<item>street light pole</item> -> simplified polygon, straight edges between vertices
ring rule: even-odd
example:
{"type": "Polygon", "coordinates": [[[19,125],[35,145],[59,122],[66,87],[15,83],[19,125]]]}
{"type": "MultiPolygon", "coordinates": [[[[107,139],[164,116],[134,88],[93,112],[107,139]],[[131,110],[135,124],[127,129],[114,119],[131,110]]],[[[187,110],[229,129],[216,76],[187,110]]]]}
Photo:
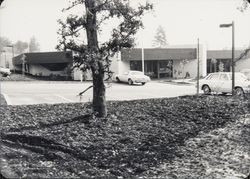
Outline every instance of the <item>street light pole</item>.
{"type": "Polygon", "coordinates": [[[235,31],[235,27],[234,22],[233,20],[231,24],[220,24],[221,29],[222,28],[225,28],[232,27],[232,57],[231,61],[232,75],[232,95],[234,95],[235,81],[235,61],[234,63],[235,59],[234,61],[235,55],[235,42],[234,44],[235,37],[234,35],[235,31]]]}
{"type": "Polygon", "coordinates": [[[232,65],[232,95],[234,95],[235,81],[235,59],[234,61],[235,55],[235,45],[234,41],[235,39],[234,34],[235,32],[234,21],[232,21],[232,63],[231,61],[232,65]]]}
{"type": "Polygon", "coordinates": [[[197,40],[197,95],[199,95],[199,82],[200,70],[199,63],[200,65],[199,52],[199,45],[200,47],[199,42],[199,37],[197,40]]]}

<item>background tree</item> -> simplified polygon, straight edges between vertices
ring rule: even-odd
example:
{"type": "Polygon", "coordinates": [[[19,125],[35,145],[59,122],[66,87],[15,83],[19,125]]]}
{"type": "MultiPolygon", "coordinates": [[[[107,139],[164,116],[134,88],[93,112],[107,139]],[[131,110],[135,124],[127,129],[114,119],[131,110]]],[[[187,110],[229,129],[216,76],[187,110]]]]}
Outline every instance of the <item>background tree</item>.
{"type": "Polygon", "coordinates": [[[83,71],[91,70],[93,79],[93,112],[99,117],[104,117],[107,113],[105,93],[105,86],[104,82],[105,74],[110,78],[112,75],[110,68],[111,61],[110,57],[114,56],[117,52],[124,48],[131,48],[135,45],[134,40],[134,36],[142,25],[141,17],[145,11],[152,9],[152,5],[148,3],[132,8],[129,0],[74,0],[71,4],[65,11],[71,10],[77,6],[83,7],[83,15],[68,15],[66,22],[59,20],[61,27],[58,32],[61,37],[57,49],[62,50],[70,50],[74,52],[74,67],[78,68],[83,71]],[[110,23],[112,19],[118,21],[118,26],[112,30],[109,40],[102,42],[98,41],[99,33],[102,30],[101,25],[102,25],[109,20],[110,23]],[[83,37],[86,36],[86,39],[83,37]],[[86,40],[86,43],[83,41],[86,40]]]}
{"type": "Polygon", "coordinates": [[[14,47],[16,54],[20,54],[25,52],[26,51],[28,47],[28,43],[27,42],[19,41],[21,40],[17,41],[14,45],[14,47]]]}
{"type": "Polygon", "coordinates": [[[35,37],[33,37],[35,36],[31,37],[29,44],[29,52],[39,52],[40,50],[40,45],[37,41],[35,37]]]}
{"type": "Polygon", "coordinates": [[[5,48],[6,46],[11,44],[11,42],[8,38],[4,37],[0,37],[0,51],[3,51],[4,50],[4,46],[5,48]]]}
{"type": "Polygon", "coordinates": [[[165,31],[163,27],[162,26],[158,26],[156,33],[155,37],[154,35],[153,45],[152,43],[153,47],[162,48],[167,46],[167,43],[165,31]]]}

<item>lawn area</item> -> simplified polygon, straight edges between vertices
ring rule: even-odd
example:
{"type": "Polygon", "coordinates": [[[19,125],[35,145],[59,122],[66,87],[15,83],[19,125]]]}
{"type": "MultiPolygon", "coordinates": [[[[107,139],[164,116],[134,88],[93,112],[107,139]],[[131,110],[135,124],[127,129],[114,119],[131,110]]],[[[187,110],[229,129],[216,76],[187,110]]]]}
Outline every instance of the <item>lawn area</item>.
{"type": "MultiPolygon", "coordinates": [[[[197,176],[220,178],[219,171],[211,167],[212,157],[211,153],[215,149],[222,150],[226,147],[233,156],[234,151],[240,151],[238,157],[246,163],[250,163],[250,144],[249,146],[250,124],[249,120],[245,120],[250,110],[249,98],[240,99],[228,96],[185,96],[176,98],[139,100],[116,102],[108,102],[108,117],[100,119],[90,115],[91,108],[90,104],[67,104],[45,105],[11,106],[0,106],[0,116],[2,120],[1,131],[1,142],[2,146],[0,154],[7,167],[3,172],[10,176],[35,178],[39,177],[50,178],[89,177],[124,178],[138,177],[145,178],[151,177],[174,178],[197,178],[197,176]],[[233,136],[233,142],[228,135],[234,130],[238,134],[233,136]],[[237,150],[229,146],[245,146],[237,150]],[[184,164],[190,162],[189,166],[184,164]],[[240,141],[238,143],[235,137],[240,141]]],[[[221,166],[227,165],[230,169],[229,174],[242,177],[250,173],[249,165],[234,165],[224,157],[221,166]]],[[[215,160],[220,162],[220,157],[215,160]]]]}

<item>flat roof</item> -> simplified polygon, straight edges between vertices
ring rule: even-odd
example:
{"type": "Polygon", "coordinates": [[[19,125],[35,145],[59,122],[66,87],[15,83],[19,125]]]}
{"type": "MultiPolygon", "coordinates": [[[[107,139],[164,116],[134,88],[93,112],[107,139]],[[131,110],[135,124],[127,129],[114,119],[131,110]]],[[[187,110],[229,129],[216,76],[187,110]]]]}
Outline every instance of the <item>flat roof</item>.
{"type": "MultiPolygon", "coordinates": [[[[232,50],[208,50],[207,53],[207,59],[231,59],[232,57],[232,50]]],[[[243,50],[235,50],[235,59],[240,57],[240,55],[245,51],[243,50]]]]}
{"type": "MultiPolygon", "coordinates": [[[[197,55],[196,48],[145,48],[144,51],[144,60],[175,60],[192,59],[196,59],[197,55]]],[[[142,59],[142,49],[140,48],[136,48],[132,49],[126,49],[121,51],[121,60],[128,61],[132,60],[141,61],[142,59]]]]}
{"type": "Polygon", "coordinates": [[[34,53],[27,53],[21,54],[17,56],[12,59],[14,65],[18,65],[22,64],[22,56],[24,55],[26,56],[25,60],[27,64],[37,64],[54,63],[69,63],[73,62],[73,59],[71,55],[71,52],[38,52],[34,53]]]}

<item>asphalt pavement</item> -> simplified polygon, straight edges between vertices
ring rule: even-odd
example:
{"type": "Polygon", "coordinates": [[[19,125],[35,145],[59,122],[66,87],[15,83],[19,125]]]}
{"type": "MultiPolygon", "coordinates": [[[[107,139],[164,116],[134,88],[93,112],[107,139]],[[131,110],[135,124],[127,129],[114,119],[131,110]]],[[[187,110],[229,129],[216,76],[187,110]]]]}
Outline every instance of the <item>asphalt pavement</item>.
{"type": "MultiPolygon", "coordinates": [[[[21,105],[38,104],[47,103],[51,104],[56,103],[86,102],[91,101],[92,97],[93,90],[91,89],[86,92],[80,97],[78,94],[88,87],[93,84],[90,82],[57,82],[35,81],[30,82],[1,82],[1,92],[7,101],[8,105],[21,105]]],[[[152,81],[144,85],[136,84],[131,86],[127,84],[119,83],[114,83],[106,84],[106,100],[126,100],[143,99],[154,98],[173,97],[185,95],[191,95],[196,93],[196,89],[194,85],[180,85],[164,83],[157,81],[152,81]]]]}

